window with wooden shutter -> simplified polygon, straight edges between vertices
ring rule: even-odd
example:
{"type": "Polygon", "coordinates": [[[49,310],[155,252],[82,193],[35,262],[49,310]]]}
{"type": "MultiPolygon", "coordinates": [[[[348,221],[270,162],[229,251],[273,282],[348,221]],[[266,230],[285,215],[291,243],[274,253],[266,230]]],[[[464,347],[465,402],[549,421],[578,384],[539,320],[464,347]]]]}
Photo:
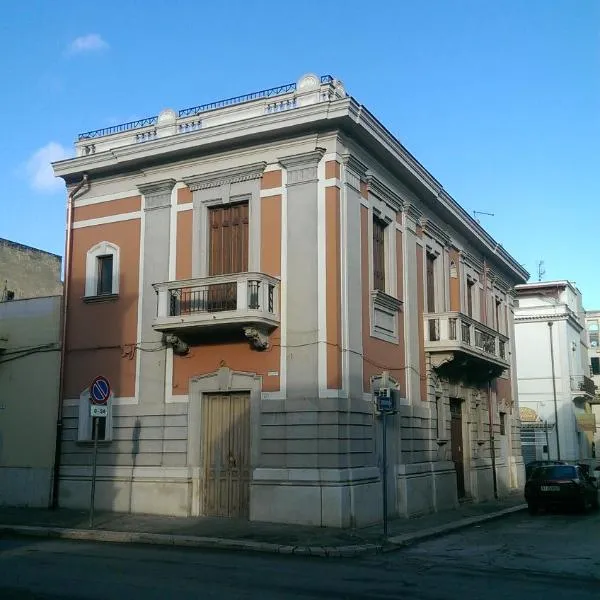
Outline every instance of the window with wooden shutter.
{"type": "Polygon", "coordinates": [[[385,292],[385,232],[386,224],[381,220],[374,216],[373,223],[373,286],[375,290],[385,292]]]}
{"type": "Polygon", "coordinates": [[[435,264],[436,256],[428,252],[426,256],[426,274],[427,296],[427,312],[432,313],[436,312],[435,299],[435,264]]]}
{"type": "MultiPolygon", "coordinates": [[[[209,276],[247,272],[248,268],[249,230],[249,207],[248,202],[214,207],[209,210],[210,235],[209,244],[209,276]]],[[[208,311],[233,310],[237,308],[237,283],[227,283],[210,286],[208,297],[208,311]]]]}

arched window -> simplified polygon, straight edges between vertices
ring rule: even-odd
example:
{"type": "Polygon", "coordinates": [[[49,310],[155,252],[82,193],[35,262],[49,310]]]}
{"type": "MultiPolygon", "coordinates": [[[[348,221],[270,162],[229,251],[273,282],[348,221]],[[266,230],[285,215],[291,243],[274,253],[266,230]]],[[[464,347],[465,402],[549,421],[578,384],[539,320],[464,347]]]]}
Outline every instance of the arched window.
{"type": "Polygon", "coordinates": [[[109,242],[103,241],[88,250],[86,260],[86,270],[85,297],[91,297],[96,298],[106,296],[111,296],[118,295],[119,291],[120,254],[119,247],[109,242]]]}

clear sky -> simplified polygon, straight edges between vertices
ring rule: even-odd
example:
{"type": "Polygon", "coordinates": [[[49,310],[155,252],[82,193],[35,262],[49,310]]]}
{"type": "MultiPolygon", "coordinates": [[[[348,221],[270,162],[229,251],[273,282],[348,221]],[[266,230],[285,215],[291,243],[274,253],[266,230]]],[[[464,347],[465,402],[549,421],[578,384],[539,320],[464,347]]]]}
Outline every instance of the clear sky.
{"type": "Polygon", "coordinates": [[[598,211],[600,164],[600,0],[358,0],[279,2],[257,0],[210,2],[187,0],[103,0],[98,2],[30,0],[3,3],[0,21],[0,51],[2,135],[0,146],[1,203],[0,236],[62,254],[64,241],[65,195],[61,180],[53,179],[47,163],[71,154],[76,133],[156,114],[165,107],[182,108],[295,81],[305,72],[334,75],[394,133],[466,210],[494,213],[480,216],[481,224],[537,279],[537,262],[544,259],[545,279],[571,279],[582,290],[586,309],[600,308],[598,211]]]}

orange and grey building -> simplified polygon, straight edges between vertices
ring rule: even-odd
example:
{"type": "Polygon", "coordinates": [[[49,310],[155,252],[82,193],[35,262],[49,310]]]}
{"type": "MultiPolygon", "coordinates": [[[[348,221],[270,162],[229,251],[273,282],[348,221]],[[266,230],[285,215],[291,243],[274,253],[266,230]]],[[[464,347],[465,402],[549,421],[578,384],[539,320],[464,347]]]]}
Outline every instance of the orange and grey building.
{"type": "Polygon", "coordinates": [[[89,501],[92,424],[89,414],[89,384],[97,374],[108,376],[113,388],[109,414],[100,426],[97,507],[157,514],[239,516],[253,520],[347,527],[381,520],[381,424],[373,409],[373,391],[389,386],[397,411],[387,419],[388,506],[391,515],[407,516],[454,507],[462,497],[482,501],[521,485],[523,479],[513,345],[513,286],[526,281],[529,275],[457,202],[373,115],[346,92],[340,80],[308,74],[293,84],[184,110],[164,110],[157,116],[79,135],[75,158],[54,163],[55,173],[65,180],[69,197],[66,324],[58,501],[61,506],[86,507],[89,501]]]}

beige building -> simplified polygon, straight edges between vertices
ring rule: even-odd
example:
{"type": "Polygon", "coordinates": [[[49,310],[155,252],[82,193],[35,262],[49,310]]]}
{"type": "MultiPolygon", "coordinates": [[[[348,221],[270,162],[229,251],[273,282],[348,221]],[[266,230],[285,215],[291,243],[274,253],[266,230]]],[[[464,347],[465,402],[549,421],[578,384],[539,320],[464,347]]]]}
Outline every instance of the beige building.
{"type": "Polygon", "coordinates": [[[61,306],[60,257],[2,239],[0,243],[0,271],[2,279],[8,282],[11,293],[0,304],[0,505],[49,506],[51,494],[57,419],[60,360],[60,326],[61,306]]]}
{"type": "Polygon", "coordinates": [[[385,386],[395,401],[396,413],[388,419],[388,504],[391,515],[411,516],[456,506],[460,500],[483,501],[523,484],[513,344],[513,285],[527,281],[528,274],[443,188],[380,122],[332,77],[308,75],[286,86],[177,111],[169,109],[141,121],[79,134],[75,158],[54,163],[55,173],[65,180],[72,201],[68,229],[73,251],[66,259],[68,293],[62,453],[60,468],[60,505],[81,508],[87,506],[90,484],[89,458],[93,427],[89,406],[89,384],[97,374],[108,376],[114,390],[108,416],[100,422],[97,506],[106,509],[184,515],[236,516],[255,520],[347,527],[375,522],[382,518],[381,423],[374,415],[373,392],[385,386]]]}

